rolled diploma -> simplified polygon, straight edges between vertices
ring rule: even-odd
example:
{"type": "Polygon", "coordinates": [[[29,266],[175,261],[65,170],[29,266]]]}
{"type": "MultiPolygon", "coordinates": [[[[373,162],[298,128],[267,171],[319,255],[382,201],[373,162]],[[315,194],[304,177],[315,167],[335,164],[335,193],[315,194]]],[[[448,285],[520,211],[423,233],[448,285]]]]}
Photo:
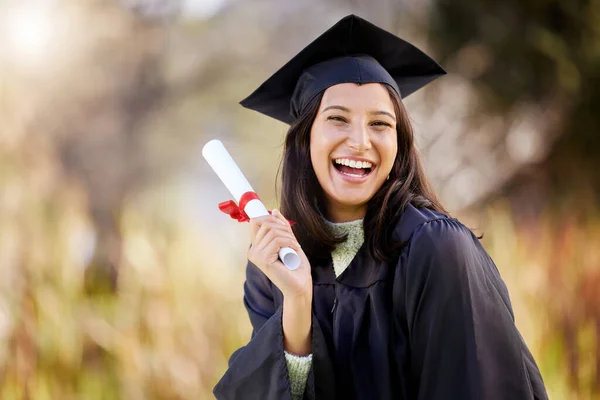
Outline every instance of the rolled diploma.
{"type": "MultiPolygon", "coordinates": [[[[227,188],[238,203],[242,195],[247,192],[254,191],[245,177],[237,165],[223,145],[221,141],[217,140],[210,140],[203,148],[202,152],[203,156],[227,188]]],[[[294,250],[288,247],[284,247],[279,250],[279,258],[289,270],[294,270],[298,268],[300,264],[300,258],[294,250]]],[[[262,216],[269,215],[268,211],[260,200],[255,199],[248,202],[244,211],[250,218],[254,218],[262,216]]]]}

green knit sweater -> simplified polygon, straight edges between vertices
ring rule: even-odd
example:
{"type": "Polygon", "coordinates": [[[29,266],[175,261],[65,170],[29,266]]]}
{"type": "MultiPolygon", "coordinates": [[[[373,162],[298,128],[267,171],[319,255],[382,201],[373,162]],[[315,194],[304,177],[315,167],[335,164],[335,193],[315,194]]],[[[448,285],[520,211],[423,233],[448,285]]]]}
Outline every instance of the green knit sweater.
{"type": "MultiPolygon", "coordinates": [[[[341,223],[334,223],[327,221],[327,223],[333,233],[338,236],[347,235],[347,240],[337,245],[331,254],[334,270],[336,277],[340,276],[348,266],[364,242],[363,219],[341,223]]],[[[293,400],[298,400],[302,398],[305,388],[307,379],[312,363],[312,354],[304,357],[285,352],[286,362],[290,381],[292,396],[293,400]]]]}

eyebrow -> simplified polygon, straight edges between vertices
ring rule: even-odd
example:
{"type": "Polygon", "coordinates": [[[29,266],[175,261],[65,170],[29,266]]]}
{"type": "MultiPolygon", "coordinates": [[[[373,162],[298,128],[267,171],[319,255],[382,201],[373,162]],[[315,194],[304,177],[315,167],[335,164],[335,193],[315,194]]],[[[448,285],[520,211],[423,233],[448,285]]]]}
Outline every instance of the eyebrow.
{"type": "MultiPolygon", "coordinates": [[[[340,105],[332,105],[327,107],[321,112],[323,113],[329,110],[334,109],[340,110],[345,112],[349,112],[352,111],[348,108],[340,105]]],[[[392,114],[386,111],[381,110],[377,110],[377,111],[368,112],[371,114],[378,115],[384,115],[388,116],[394,120],[395,122],[396,118],[392,114]]]]}

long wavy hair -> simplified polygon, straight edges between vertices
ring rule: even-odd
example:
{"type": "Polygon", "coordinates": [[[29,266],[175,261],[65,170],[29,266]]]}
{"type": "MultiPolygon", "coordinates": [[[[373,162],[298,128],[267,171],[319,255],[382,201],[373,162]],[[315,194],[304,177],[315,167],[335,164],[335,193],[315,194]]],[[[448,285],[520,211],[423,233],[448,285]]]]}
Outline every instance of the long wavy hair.
{"type": "MultiPolygon", "coordinates": [[[[303,112],[290,127],[285,138],[283,159],[279,171],[281,175],[281,187],[280,208],[283,215],[290,220],[300,221],[292,227],[296,237],[312,264],[325,262],[330,253],[338,243],[344,241],[347,237],[336,237],[328,228],[323,218],[326,214],[324,193],[318,181],[312,165],[310,150],[310,141],[311,129],[319,108],[323,93],[314,98],[303,112]]],[[[407,204],[446,213],[425,175],[418,152],[415,147],[413,130],[405,108],[395,91],[384,84],[390,95],[397,119],[397,154],[389,177],[369,201],[366,214],[363,220],[366,246],[370,256],[380,262],[389,262],[403,244],[394,242],[391,235],[407,204]]]]}

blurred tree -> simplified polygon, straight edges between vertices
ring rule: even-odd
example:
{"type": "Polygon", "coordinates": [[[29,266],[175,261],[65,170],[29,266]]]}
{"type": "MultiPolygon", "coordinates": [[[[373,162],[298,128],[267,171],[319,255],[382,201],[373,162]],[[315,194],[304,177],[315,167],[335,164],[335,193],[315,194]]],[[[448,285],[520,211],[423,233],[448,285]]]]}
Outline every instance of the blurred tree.
{"type": "Polygon", "coordinates": [[[561,192],[583,185],[600,190],[600,172],[597,167],[600,159],[600,120],[597,113],[600,105],[600,0],[565,2],[554,0],[537,1],[479,2],[437,0],[431,15],[431,41],[438,53],[455,67],[452,72],[467,76],[478,87],[483,109],[492,109],[507,112],[519,102],[544,103],[551,101],[560,104],[565,116],[560,127],[561,137],[554,147],[551,156],[536,169],[547,175],[554,189],[561,192]]]}
{"type": "Polygon", "coordinates": [[[94,256],[87,270],[87,280],[90,291],[105,287],[112,290],[116,288],[118,267],[121,255],[120,211],[125,198],[135,191],[148,177],[147,161],[143,153],[145,138],[144,124],[152,113],[161,106],[165,96],[163,69],[165,50],[165,24],[140,20],[107,2],[103,7],[96,1],[96,12],[87,14],[90,24],[111,24],[116,30],[112,36],[102,31],[99,36],[91,38],[87,54],[77,66],[82,79],[95,83],[83,86],[84,92],[73,95],[71,106],[76,102],[79,112],[72,117],[66,116],[61,124],[62,132],[58,148],[65,170],[79,178],[88,195],[90,214],[96,228],[96,248],[94,256]]]}

